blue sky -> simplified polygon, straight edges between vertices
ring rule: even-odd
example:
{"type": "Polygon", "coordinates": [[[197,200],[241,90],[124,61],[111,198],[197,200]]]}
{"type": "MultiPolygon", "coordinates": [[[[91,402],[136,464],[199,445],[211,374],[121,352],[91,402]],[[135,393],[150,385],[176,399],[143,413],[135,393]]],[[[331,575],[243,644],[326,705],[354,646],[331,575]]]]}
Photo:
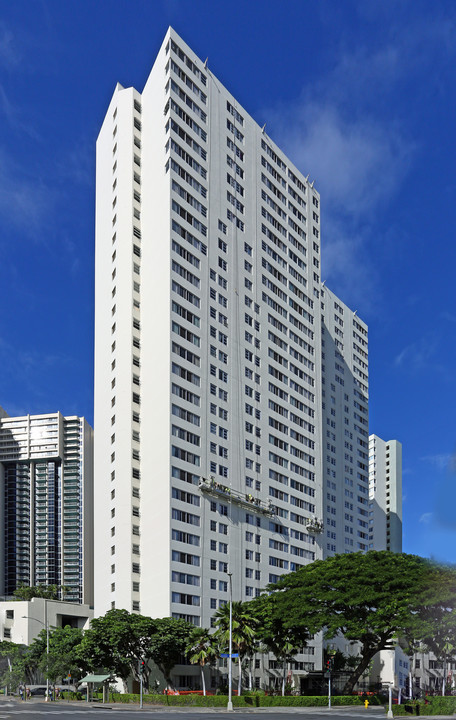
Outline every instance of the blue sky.
{"type": "Polygon", "coordinates": [[[142,89],[168,25],[172,24],[255,119],[315,183],[322,196],[322,276],[330,287],[370,325],[370,429],[385,439],[397,438],[403,443],[404,550],[452,562],[456,561],[455,360],[456,347],[455,266],[456,187],[455,158],[456,96],[456,3],[437,0],[280,0],[233,0],[229,2],[202,0],[17,0],[0,5],[0,276],[3,312],[0,327],[0,403],[11,415],[55,411],[85,415],[92,422],[94,194],[94,150],[96,137],[116,82],[142,89]]]}

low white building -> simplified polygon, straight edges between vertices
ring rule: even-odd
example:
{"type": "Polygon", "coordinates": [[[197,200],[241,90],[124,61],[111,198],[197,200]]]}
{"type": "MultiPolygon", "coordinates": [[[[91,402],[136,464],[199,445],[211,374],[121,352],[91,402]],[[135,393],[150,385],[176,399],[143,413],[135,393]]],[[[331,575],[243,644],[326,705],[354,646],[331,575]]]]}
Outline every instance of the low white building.
{"type": "Polygon", "coordinates": [[[385,688],[391,686],[395,696],[401,695],[403,699],[410,697],[410,680],[411,660],[398,644],[394,648],[380,651],[373,659],[370,675],[370,680],[372,684],[376,684],[385,688]]]}
{"type": "Polygon", "coordinates": [[[17,644],[29,645],[48,624],[49,630],[69,626],[84,629],[88,629],[90,622],[93,617],[93,607],[86,604],[72,603],[34,597],[31,601],[7,600],[0,602],[1,640],[13,642],[17,644]]]}

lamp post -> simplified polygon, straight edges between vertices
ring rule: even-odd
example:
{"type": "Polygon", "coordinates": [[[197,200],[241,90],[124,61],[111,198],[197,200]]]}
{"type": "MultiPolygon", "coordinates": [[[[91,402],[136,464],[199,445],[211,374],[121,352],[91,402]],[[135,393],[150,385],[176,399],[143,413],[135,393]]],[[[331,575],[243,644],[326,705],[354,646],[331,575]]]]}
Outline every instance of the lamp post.
{"type": "Polygon", "coordinates": [[[388,705],[387,718],[393,718],[392,705],[392,684],[389,684],[388,691],[388,705]]]}
{"type": "Polygon", "coordinates": [[[48,599],[46,598],[44,599],[45,607],[45,617],[46,639],[46,700],[44,701],[49,702],[49,633],[48,610],[48,599]]]}
{"type": "Polygon", "coordinates": [[[48,598],[44,598],[44,622],[36,618],[28,616],[22,616],[23,619],[31,619],[41,624],[45,627],[46,631],[46,694],[45,701],[48,702],[49,700],[49,677],[48,673],[49,667],[49,634],[48,611],[48,598]]]}
{"type": "Polygon", "coordinates": [[[229,676],[228,685],[228,696],[227,711],[233,711],[232,694],[232,573],[228,573],[229,579],[229,595],[230,601],[229,624],[229,667],[228,678],[229,676]]]}

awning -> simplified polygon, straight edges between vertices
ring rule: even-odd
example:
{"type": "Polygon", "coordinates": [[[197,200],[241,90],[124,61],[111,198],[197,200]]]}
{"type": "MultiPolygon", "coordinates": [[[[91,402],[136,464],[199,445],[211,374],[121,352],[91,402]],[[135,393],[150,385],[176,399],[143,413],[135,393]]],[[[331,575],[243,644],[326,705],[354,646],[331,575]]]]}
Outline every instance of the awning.
{"type": "Polygon", "coordinates": [[[99,675],[91,674],[93,675],[88,675],[81,679],[80,682],[93,683],[101,683],[111,678],[111,674],[103,675],[99,675]]]}

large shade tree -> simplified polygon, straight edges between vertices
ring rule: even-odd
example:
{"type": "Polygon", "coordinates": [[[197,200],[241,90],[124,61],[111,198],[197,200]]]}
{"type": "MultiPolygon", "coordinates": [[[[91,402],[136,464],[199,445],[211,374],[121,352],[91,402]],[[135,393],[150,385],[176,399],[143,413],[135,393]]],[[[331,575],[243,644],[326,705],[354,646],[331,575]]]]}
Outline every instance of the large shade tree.
{"type": "Polygon", "coordinates": [[[173,687],[171,675],[172,670],[184,654],[188,643],[188,639],[195,626],[182,619],[178,619],[167,617],[153,620],[153,629],[146,650],[146,658],[153,660],[163,674],[167,683],[168,687],[173,687]]]}
{"type": "Polygon", "coordinates": [[[172,687],[171,671],[184,653],[188,637],[194,626],[182,620],[171,618],[154,619],[121,609],[112,609],[103,616],[93,620],[90,629],[85,633],[79,649],[82,656],[90,665],[91,670],[105,669],[123,680],[125,689],[129,675],[140,681],[141,661],[146,661],[142,670],[144,686],[148,688],[150,672],[148,661],[152,660],[162,672],[168,685],[172,687]]]}
{"type": "Polygon", "coordinates": [[[267,610],[273,619],[282,618],[285,630],[314,633],[324,629],[326,639],[342,635],[349,641],[360,643],[359,662],[352,672],[343,690],[349,694],[377,652],[390,647],[392,642],[401,637],[419,639],[432,636],[435,615],[446,617],[456,608],[456,568],[442,567],[418,556],[372,551],[367,553],[342,554],[310,564],[296,572],[285,575],[275,584],[268,587],[271,593],[267,610]]]}
{"type": "MultiPolygon", "coordinates": [[[[103,616],[92,620],[90,629],[84,634],[79,650],[80,654],[89,665],[92,671],[103,669],[122,679],[126,691],[127,678],[131,675],[139,682],[140,660],[149,658],[149,649],[150,639],[155,631],[155,623],[151,618],[131,613],[123,609],[111,609],[103,616]]],[[[147,665],[144,669],[144,685],[148,686],[149,671],[147,665]]]]}

